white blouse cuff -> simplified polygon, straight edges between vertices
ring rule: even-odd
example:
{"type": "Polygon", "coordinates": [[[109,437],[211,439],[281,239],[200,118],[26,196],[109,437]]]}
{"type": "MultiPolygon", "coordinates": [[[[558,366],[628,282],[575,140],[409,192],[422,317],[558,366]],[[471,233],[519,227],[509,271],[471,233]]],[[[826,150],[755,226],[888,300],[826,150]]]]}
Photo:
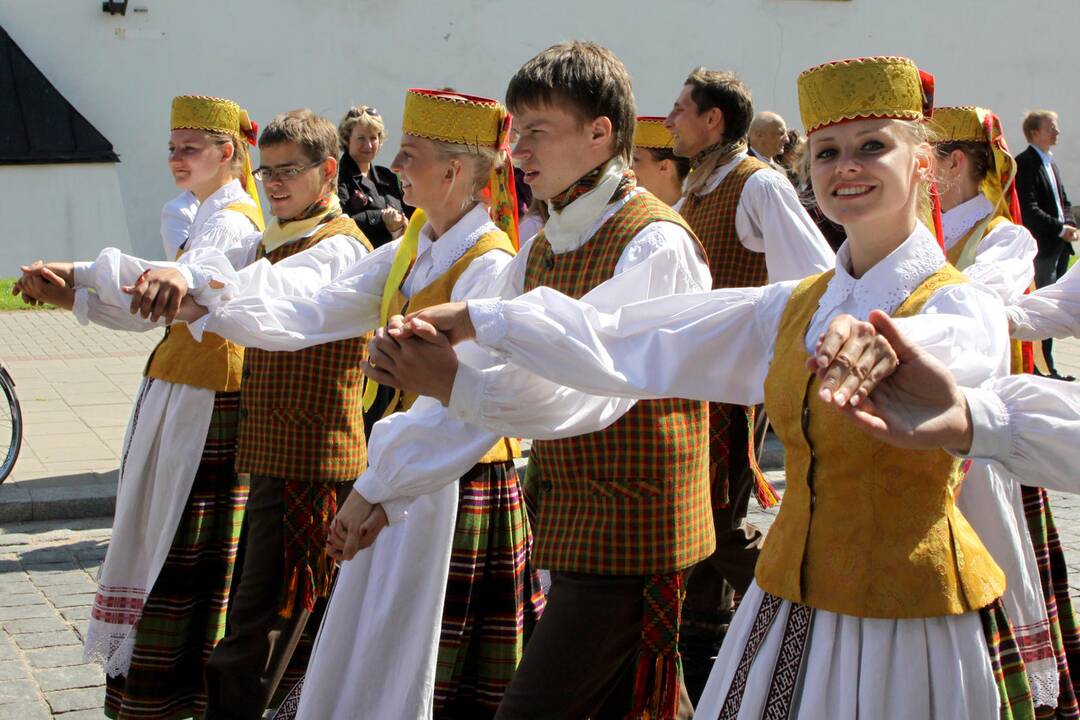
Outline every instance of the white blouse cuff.
{"type": "Polygon", "coordinates": [[[472,367],[465,363],[459,363],[448,407],[448,416],[466,422],[478,424],[484,389],[484,377],[482,371],[472,367]]]}
{"type": "Polygon", "coordinates": [[[1020,307],[1015,305],[1010,305],[1005,308],[1008,319],[1012,327],[1018,329],[1028,325],[1027,313],[1020,307]]]}
{"type": "Polygon", "coordinates": [[[411,498],[398,497],[380,503],[387,517],[388,523],[392,525],[397,524],[405,520],[408,515],[408,508],[412,501],[411,498]]]}
{"type": "Polygon", "coordinates": [[[91,261],[78,261],[73,264],[73,284],[75,289],[90,287],[93,281],[94,263],[91,261]]]}
{"type": "Polygon", "coordinates": [[[469,300],[467,304],[470,319],[475,329],[477,343],[486,347],[495,348],[507,336],[508,324],[503,313],[503,300],[495,299],[469,300]]]}
{"type": "Polygon", "coordinates": [[[972,446],[963,456],[971,458],[1000,461],[1011,454],[1014,446],[1008,411],[1004,403],[994,391],[989,389],[961,388],[967,402],[972,424],[972,446]]]}
{"type": "MultiPolygon", "coordinates": [[[[84,287],[78,287],[77,282],[74,296],[73,311],[75,317],[81,325],[86,326],[90,324],[89,314],[90,310],[89,305],[90,300],[89,296],[90,292],[88,288],[84,287]]],[[[87,266],[91,263],[85,263],[87,266]]]]}
{"type": "Polygon", "coordinates": [[[358,478],[353,487],[353,491],[357,492],[364,500],[372,504],[380,504],[387,516],[388,522],[392,524],[399,523],[407,517],[407,509],[412,499],[395,495],[392,488],[369,469],[358,478]]]}

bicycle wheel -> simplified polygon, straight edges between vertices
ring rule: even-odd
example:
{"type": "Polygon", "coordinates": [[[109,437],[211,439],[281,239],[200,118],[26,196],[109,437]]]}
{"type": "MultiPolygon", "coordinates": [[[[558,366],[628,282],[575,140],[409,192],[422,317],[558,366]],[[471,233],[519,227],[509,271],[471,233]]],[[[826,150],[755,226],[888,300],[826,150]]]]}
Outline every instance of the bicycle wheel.
{"type": "Polygon", "coordinates": [[[15,390],[15,383],[4,367],[0,366],[0,388],[3,392],[4,397],[0,400],[0,484],[8,477],[14,466],[20,452],[23,430],[21,410],[15,390]]]}

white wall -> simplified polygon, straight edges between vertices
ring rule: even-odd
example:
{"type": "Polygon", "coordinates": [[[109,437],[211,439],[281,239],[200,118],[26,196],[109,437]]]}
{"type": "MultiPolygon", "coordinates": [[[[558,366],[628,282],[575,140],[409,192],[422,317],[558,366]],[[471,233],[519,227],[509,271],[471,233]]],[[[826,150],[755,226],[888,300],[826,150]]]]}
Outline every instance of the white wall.
{"type": "MultiPolygon", "coordinates": [[[[905,54],[938,76],[938,104],[982,104],[1001,114],[1013,150],[1024,149],[1018,121],[1024,108],[1047,107],[1060,111],[1063,134],[1057,155],[1066,182],[1080,199],[1080,132],[1080,99],[1077,94],[1075,33],[1080,27],[1080,1],[1062,0],[1019,3],[1011,0],[665,0],[661,2],[476,0],[227,0],[132,0],[126,18],[101,13],[101,0],[2,1],[0,23],[76,107],[113,142],[122,162],[118,167],[125,211],[135,251],[156,257],[161,253],[157,229],[160,205],[175,194],[164,163],[170,97],[189,92],[230,96],[245,105],[261,125],[279,111],[307,105],[337,121],[348,104],[361,102],[379,107],[393,132],[381,161],[391,158],[405,88],[451,86],[464,91],[501,97],[510,74],[525,60],[551,43],[570,38],[591,38],[614,49],[632,70],[640,114],[665,114],[687,71],[697,65],[736,70],[753,90],[756,108],[777,110],[799,127],[794,82],[799,71],[828,60],[867,54],[905,54]]],[[[10,201],[0,194],[0,211],[10,201]]]]}
{"type": "Polygon", "coordinates": [[[131,251],[116,164],[89,164],[0,166],[0,197],[3,208],[3,241],[0,245],[0,277],[16,277],[20,265],[40,259],[93,258],[102,246],[110,245],[131,251]]]}

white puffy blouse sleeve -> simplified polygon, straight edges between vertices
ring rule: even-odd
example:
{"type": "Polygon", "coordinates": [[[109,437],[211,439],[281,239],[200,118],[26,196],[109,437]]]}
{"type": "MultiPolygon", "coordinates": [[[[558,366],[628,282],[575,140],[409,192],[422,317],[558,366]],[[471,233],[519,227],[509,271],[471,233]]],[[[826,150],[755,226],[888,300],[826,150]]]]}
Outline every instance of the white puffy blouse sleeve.
{"type": "Polygon", "coordinates": [[[1025,374],[997,378],[988,387],[980,389],[962,388],[968,404],[973,427],[973,441],[967,457],[996,461],[1025,484],[1073,493],[1080,492],[1080,478],[1075,470],[1080,458],[1076,438],[1080,436],[1080,386],[1025,374]]]}
{"type": "Polygon", "coordinates": [[[1038,340],[1050,338],[1080,337],[1080,266],[1074,265],[1056,282],[1028,294],[1019,296],[1007,310],[1015,326],[1012,337],[1022,340],[1038,340]]]}
{"type": "Polygon", "coordinates": [[[1031,234],[1025,227],[1009,223],[1003,223],[981,241],[974,262],[963,271],[965,275],[989,288],[1007,305],[1017,301],[1029,287],[1034,277],[1034,259],[1037,252],[1036,242],[1031,234]]]}
{"type": "MultiPolygon", "coordinates": [[[[370,502],[383,504],[391,523],[403,518],[409,499],[438,490],[462,476],[502,437],[503,433],[479,427],[448,416],[447,408],[432,398],[420,396],[408,411],[396,413],[376,423],[368,440],[368,466],[353,488],[370,502]]],[[[500,251],[491,251],[473,261],[458,279],[451,294],[451,301],[464,300],[479,287],[486,284],[510,264],[512,256],[500,251]]],[[[470,341],[454,347],[460,363],[480,370],[498,362],[491,352],[470,341]]]]}
{"type": "MultiPolygon", "coordinates": [[[[370,253],[359,243],[347,236],[333,236],[304,251],[272,264],[264,258],[229,276],[224,271],[219,276],[229,289],[210,303],[210,312],[188,326],[197,340],[205,332],[212,332],[245,346],[269,350],[295,350],[362,335],[378,326],[381,297],[398,242],[387,244],[370,253]]],[[[202,305],[208,292],[196,298],[202,305]]]]}

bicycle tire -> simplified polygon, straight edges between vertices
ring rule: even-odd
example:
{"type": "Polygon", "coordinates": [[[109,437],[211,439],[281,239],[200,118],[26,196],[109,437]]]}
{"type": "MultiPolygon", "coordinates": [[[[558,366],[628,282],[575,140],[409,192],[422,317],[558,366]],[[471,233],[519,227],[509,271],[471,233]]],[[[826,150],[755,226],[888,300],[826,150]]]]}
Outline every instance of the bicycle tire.
{"type": "Polygon", "coordinates": [[[21,409],[15,389],[15,383],[4,367],[0,365],[0,388],[3,392],[3,406],[0,406],[0,417],[6,410],[10,413],[11,427],[8,437],[0,437],[0,451],[4,454],[0,458],[0,484],[12,473],[20,452],[23,433],[23,426],[21,409]]]}

